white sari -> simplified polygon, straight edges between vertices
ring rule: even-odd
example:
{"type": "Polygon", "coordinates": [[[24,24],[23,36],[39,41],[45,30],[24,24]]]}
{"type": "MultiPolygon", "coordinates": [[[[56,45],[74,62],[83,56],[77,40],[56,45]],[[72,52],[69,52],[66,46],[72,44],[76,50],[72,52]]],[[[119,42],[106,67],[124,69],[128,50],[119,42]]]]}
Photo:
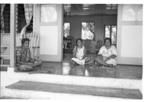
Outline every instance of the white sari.
{"type": "Polygon", "coordinates": [[[85,63],[85,58],[82,57],[84,57],[84,53],[85,47],[84,46],[81,48],[76,48],[76,56],[72,58],[73,61],[80,65],[84,65],[85,63]]]}

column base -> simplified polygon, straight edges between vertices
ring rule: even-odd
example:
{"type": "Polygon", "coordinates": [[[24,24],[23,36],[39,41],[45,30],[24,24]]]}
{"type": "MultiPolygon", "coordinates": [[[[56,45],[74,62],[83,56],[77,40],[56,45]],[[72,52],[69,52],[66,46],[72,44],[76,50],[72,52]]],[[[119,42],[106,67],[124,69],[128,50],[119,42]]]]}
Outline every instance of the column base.
{"type": "Polygon", "coordinates": [[[14,67],[10,67],[9,65],[7,72],[10,73],[14,73],[15,72],[15,68],[14,67]]]}

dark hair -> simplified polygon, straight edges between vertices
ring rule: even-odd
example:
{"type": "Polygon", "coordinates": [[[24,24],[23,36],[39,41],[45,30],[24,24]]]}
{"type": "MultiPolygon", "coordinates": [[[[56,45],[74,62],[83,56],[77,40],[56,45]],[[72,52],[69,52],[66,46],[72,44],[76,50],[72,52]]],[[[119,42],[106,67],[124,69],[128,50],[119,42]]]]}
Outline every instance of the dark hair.
{"type": "Polygon", "coordinates": [[[82,41],[80,42],[83,43],[83,40],[80,38],[79,38],[77,39],[76,40],[76,46],[78,46],[77,43],[78,41],[82,41]]]}
{"type": "Polygon", "coordinates": [[[76,45],[78,41],[79,41],[83,42],[84,41],[80,38],[76,40],[76,45]]]}
{"type": "Polygon", "coordinates": [[[27,38],[23,38],[21,41],[22,45],[26,42],[24,41],[29,41],[27,42],[31,41],[27,38]]]}
{"type": "Polygon", "coordinates": [[[110,45],[111,43],[112,45],[111,40],[110,38],[105,38],[104,40],[104,44],[105,44],[107,39],[108,40],[110,41],[110,45]]]}

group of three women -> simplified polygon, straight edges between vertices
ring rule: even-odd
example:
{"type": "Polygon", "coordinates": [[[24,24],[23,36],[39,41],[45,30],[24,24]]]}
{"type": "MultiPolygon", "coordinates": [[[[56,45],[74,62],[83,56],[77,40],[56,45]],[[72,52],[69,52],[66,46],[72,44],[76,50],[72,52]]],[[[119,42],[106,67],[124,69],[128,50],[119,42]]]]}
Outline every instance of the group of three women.
{"type": "MultiPolygon", "coordinates": [[[[78,39],[76,42],[76,45],[73,50],[73,58],[71,59],[72,63],[76,64],[83,65],[91,63],[102,65],[107,65],[116,66],[117,63],[116,62],[117,52],[116,47],[111,44],[111,39],[107,38],[104,41],[104,46],[101,47],[98,53],[97,57],[93,58],[93,59],[87,56],[86,52],[86,48],[84,46],[83,41],[82,39],[78,39]]],[[[40,65],[41,65],[42,62],[39,60],[32,59],[31,56],[30,52],[29,45],[30,40],[28,38],[24,38],[23,40],[22,38],[22,42],[20,61],[18,63],[18,69],[21,71],[27,71],[32,70],[36,67],[40,65]]]]}

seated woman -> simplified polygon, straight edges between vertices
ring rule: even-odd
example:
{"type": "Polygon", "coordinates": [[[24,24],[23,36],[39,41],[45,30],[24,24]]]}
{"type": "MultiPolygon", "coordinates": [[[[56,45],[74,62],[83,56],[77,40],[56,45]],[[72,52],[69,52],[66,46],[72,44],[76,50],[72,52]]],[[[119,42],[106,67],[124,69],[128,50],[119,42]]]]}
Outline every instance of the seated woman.
{"type": "Polygon", "coordinates": [[[95,60],[97,64],[109,66],[116,66],[117,64],[116,60],[117,54],[117,52],[116,47],[111,44],[111,39],[110,38],[106,38],[104,41],[105,45],[101,47],[98,53],[98,55],[95,60]]]}
{"type": "Polygon", "coordinates": [[[90,58],[86,57],[86,50],[83,44],[83,43],[82,39],[77,39],[76,44],[76,45],[73,50],[73,58],[71,59],[72,63],[76,64],[74,63],[81,65],[83,65],[89,62],[90,60],[90,58]]]}
{"type": "Polygon", "coordinates": [[[20,58],[20,59],[18,63],[18,70],[21,71],[30,71],[34,69],[36,67],[41,65],[41,61],[40,60],[32,59],[31,56],[29,45],[30,40],[27,38],[23,38],[21,42],[22,44],[20,55],[21,53],[20,58]]]}

